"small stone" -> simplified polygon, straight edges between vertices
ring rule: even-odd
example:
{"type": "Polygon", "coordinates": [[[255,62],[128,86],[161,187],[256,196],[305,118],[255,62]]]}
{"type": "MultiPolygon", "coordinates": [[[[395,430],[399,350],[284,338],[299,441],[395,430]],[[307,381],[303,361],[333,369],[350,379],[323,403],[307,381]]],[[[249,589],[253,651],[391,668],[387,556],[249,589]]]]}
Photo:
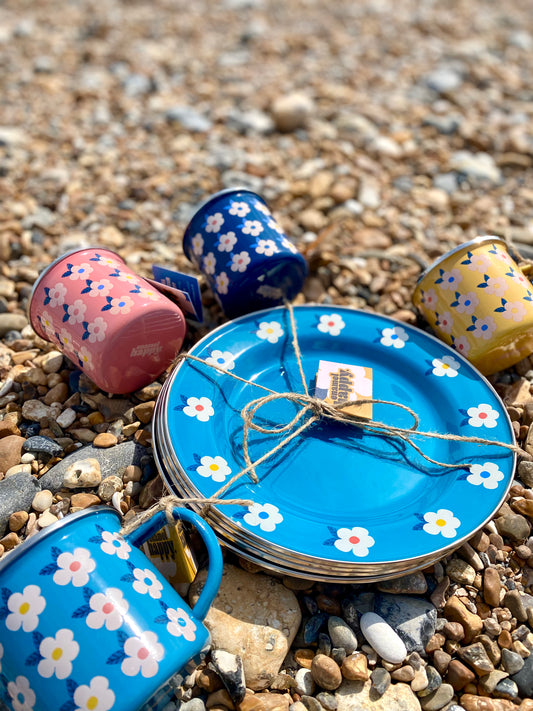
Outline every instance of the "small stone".
{"type": "Polygon", "coordinates": [[[450,654],[442,650],[435,650],[433,657],[433,662],[436,668],[440,675],[444,675],[448,668],[452,658],[450,654]]]}
{"type": "Polygon", "coordinates": [[[476,572],[472,566],[460,558],[452,558],[446,567],[446,572],[450,579],[462,585],[472,585],[475,579],[476,572]]]}
{"type": "Polygon", "coordinates": [[[275,99],[271,108],[272,117],[277,129],[282,132],[290,132],[305,127],[310,117],[314,110],[314,105],[312,100],[304,94],[294,92],[275,99]]]}
{"type": "Polygon", "coordinates": [[[88,493],[76,493],[71,496],[70,501],[70,507],[78,509],[84,509],[101,503],[100,499],[97,495],[88,493]]]}
{"type": "Polygon", "coordinates": [[[380,696],[384,694],[390,685],[391,683],[391,676],[389,672],[382,667],[378,667],[373,670],[370,677],[373,690],[380,696]]]}
{"type": "Polygon", "coordinates": [[[525,698],[533,698],[533,654],[531,654],[524,660],[524,664],[521,670],[511,676],[512,679],[517,685],[521,696],[525,698]]]}
{"type": "Polygon", "coordinates": [[[407,650],[403,641],[388,623],[381,617],[375,613],[371,612],[365,612],[360,619],[361,631],[372,648],[385,660],[392,663],[401,663],[405,658],[407,654],[407,650]]]}
{"type": "Polygon", "coordinates": [[[7,312],[5,313],[0,313],[0,338],[3,338],[9,331],[21,331],[28,323],[26,317],[21,314],[7,312]]]}
{"type": "Polygon", "coordinates": [[[503,679],[507,678],[508,676],[507,672],[499,670],[494,670],[488,674],[481,677],[480,676],[479,685],[487,694],[492,694],[498,683],[503,679]]]}
{"type": "Polygon", "coordinates": [[[427,696],[421,698],[421,704],[423,711],[438,711],[448,704],[452,699],[454,695],[454,688],[449,684],[443,683],[440,687],[427,696]]]}
{"type": "Polygon", "coordinates": [[[142,470],[139,466],[129,465],[125,468],[122,479],[125,484],[131,482],[140,482],[142,478],[142,470]]]}
{"type": "Polygon", "coordinates": [[[315,653],[312,649],[297,649],[294,653],[294,657],[296,662],[303,668],[310,669],[312,661],[315,655],[315,653]]]}
{"type": "Polygon", "coordinates": [[[61,455],[64,449],[53,439],[40,435],[28,437],[21,450],[34,454],[37,459],[44,462],[48,462],[53,457],[57,457],[61,455]]]}
{"type": "Polygon", "coordinates": [[[442,683],[442,677],[434,666],[429,664],[424,667],[427,679],[427,685],[425,688],[418,691],[418,696],[423,697],[428,695],[437,689],[442,683]]]}
{"type": "Polygon", "coordinates": [[[374,695],[373,686],[370,681],[364,682],[346,680],[336,692],[338,703],[338,711],[420,711],[420,704],[416,696],[407,684],[400,683],[390,684],[382,695],[376,699],[374,695]]]}
{"type": "Polygon", "coordinates": [[[210,694],[206,700],[205,705],[207,709],[229,709],[232,711],[236,708],[228,692],[225,688],[222,688],[210,694]]]}
{"type": "Polygon", "coordinates": [[[58,351],[50,351],[42,356],[41,361],[41,367],[46,374],[56,373],[60,371],[63,364],[63,354],[58,351]]]}
{"type": "Polygon", "coordinates": [[[69,465],[65,473],[62,484],[67,488],[92,488],[98,486],[101,481],[101,473],[99,461],[93,458],[88,458],[76,461],[69,465]]]}
{"type": "Polygon", "coordinates": [[[462,648],[458,651],[459,655],[477,674],[481,676],[494,670],[494,667],[483,645],[479,642],[462,648]]]}
{"type": "Polygon", "coordinates": [[[68,390],[68,386],[65,382],[60,382],[54,386],[50,388],[50,389],[43,398],[43,402],[47,405],[51,405],[54,403],[63,403],[68,397],[69,392],[68,390]]]}
{"type": "Polygon", "coordinates": [[[15,474],[23,472],[26,473],[31,474],[32,469],[30,464],[20,464],[10,467],[5,473],[5,478],[9,478],[15,474]]]}
{"type": "Polygon", "coordinates": [[[395,670],[391,672],[391,677],[393,680],[408,683],[412,682],[415,677],[415,671],[411,665],[407,665],[395,670]]]}
{"type": "Polygon", "coordinates": [[[366,681],[369,677],[367,658],[364,654],[358,653],[352,653],[347,656],[342,663],[341,670],[343,677],[350,680],[366,681]]]}
{"type": "Polygon", "coordinates": [[[356,651],[358,643],[357,642],[357,637],[353,631],[342,618],[332,615],[328,618],[328,632],[333,646],[343,648],[346,652],[349,655],[356,651]]]}
{"type": "Polygon", "coordinates": [[[231,653],[224,650],[219,649],[217,650],[212,650],[210,664],[220,677],[233,703],[238,704],[244,699],[246,691],[246,687],[242,660],[240,656],[231,653]]]}
{"type": "Polygon", "coordinates": [[[195,678],[196,685],[209,693],[211,693],[223,687],[222,681],[218,674],[213,669],[206,667],[197,671],[195,678]]]}
{"type": "Polygon", "coordinates": [[[31,508],[31,504],[36,493],[40,488],[39,482],[30,474],[20,473],[6,479],[0,481],[0,535],[4,533],[6,527],[13,512],[27,511],[31,508]]]}
{"type": "Polygon", "coordinates": [[[313,659],[311,666],[311,673],[316,684],[322,688],[328,690],[334,690],[338,688],[342,681],[342,674],[339,665],[332,659],[322,654],[317,654],[313,659]]]}
{"type": "Polygon", "coordinates": [[[464,630],[461,624],[457,622],[446,621],[443,627],[442,632],[447,638],[456,641],[461,641],[465,635],[464,630]]]}
{"type": "Polygon", "coordinates": [[[117,445],[118,441],[117,437],[112,434],[108,432],[98,434],[93,440],[92,443],[94,447],[103,448],[108,448],[117,445]]]}
{"type": "Polygon", "coordinates": [[[397,578],[386,581],[379,582],[377,585],[377,589],[382,592],[386,592],[394,594],[405,594],[422,595],[426,593],[427,589],[427,582],[423,573],[417,572],[397,578]]]}
{"type": "Polygon", "coordinates": [[[521,594],[518,590],[514,589],[507,592],[504,597],[503,604],[510,610],[512,614],[519,622],[524,622],[528,620],[521,594]]]}
{"type": "Polygon", "coordinates": [[[112,475],[107,477],[99,484],[97,493],[99,498],[104,502],[110,502],[116,492],[122,491],[123,487],[123,482],[121,478],[117,476],[112,475]]]}
{"type": "Polygon", "coordinates": [[[378,593],[375,600],[375,612],[389,624],[403,642],[408,652],[416,651],[423,652],[427,644],[434,633],[438,613],[432,603],[424,599],[405,595],[393,595],[378,593]]]}
{"type": "Polygon", "coordinates": [[[427,688],[428,684],[428,680],[426,671],[425,667],[421,666],[415,673],[413,680],[411,682],[411,689],[416,693],[421,691],[427,688]]]}
{"type": "Polygon", "coordinates": [[[444,614],[446,619],[460,623],[465,631],[465,636],[464,640],[467,645],[483,630],[483,622],[479,616],[469,611],[457,596],[451,596],[446,603],[444,610],[444,614]]]}
{"type": "Polygon", "coordinates": [[[289,705],[289,701],[286,694],[270,693],[258,693],[248,695],[239,703],[239,711],[288,711],[289,705]]]}
{"type": "Polygon", "coordinates": [[[11,531],[0,539],[0,546],[2,546],[2,550],[7,551],[11,550],[21,543],[21,541],[16,532],[11,531]]]}
{"type": "Polygon", "coordinates": [[[501,660],[503,669],[511,675],[517,673],[521,670],[524,665],[524,659],[520,655],[513,651],[508,649],[503,648],[502,653],[501,660]]]}
{"type": "Polygon", "coordinates": [[[514,541],[523,542],[530,534],[530,525],[526,518],[519,514],[509,513],[495,519],[495,524],[500,535],[507,537],[514,541]]]}
{"type": "Polygon", "coordinates": [[[49,526],[55,523],[59,520],[58,517],[51,513],[51,511],[47,510],[39,516],[38,521],[39,526],[41,529],[49,526]]]}
{"type": "Polygon", "coordinates": [[[51,417],[52,413],[52,408],[39,400],[32,399],[25,401],[22,407],[22,417],[33,422],[40,422],[42,419],[51,417]]]}
{"type": "Polygon", "coordinates": [[[77,416],[75,411],[71,408],[66,408],[57,416],[56,421],[59,426],[63,429],[70,427],[75,421],[77,416]]]}
{"type": "MultiPolygon", "coordinates": [[[[510,702],[504,700],[494,699],[479,696],[469,693],[461,695],[461,707],[466,711],[518,711],[516,706],[510,702]]],[[[524,708],[523,711],[527,711],[524,708]]]]}
{"type": "Polygon", "coordinates": [[[17,532],[21,530],[28,520],[29,516],[26,511],[18,511],[10,515],[9,521],[9,527],[10,531],[17,532]]]}
{"type": "Polygon", "coordinates": [[[0,439],[0,471],[4,473],[13,466],[19,464],[23,448],[25,441],[24,437],[13,435],[8,435],[0,439]]]}
{"type": "Polygon", "coordinates": [[[53,502],[53,494],[48,490],[40,490],[35,496],[32,502],[32,508],[37,512],[43,512],[51,506],[53,502]]]}
{"type": "Polygon", "coordinates": [[[489,567],[485,569],[483,577],[483,593],[485,602],[489,605],[493,607],[499,606],[500,602],[501,581],[498,571],[493,567],[489,567]]]}
{"type": "Polygon", "coordinates": [[[477,185],[477,181],[486,182],[495,185],[499,184],[502,178],[501,172],[491,155],[483,152],[476,153],[460,150],[451,155],[450,168],[464,174],[477,185]]]}
{"type": "Polygon", "coordinates": [[[316,695],[316,699],[326,711],[336,711],[338,705],[337,700],[335,694],[328,692],[323,691],[316,695]]]}
{"type": "Polygon", "coordinates": [[[294,690],[301,695],[312,695],[315,690],[315,683],[312,675],[310,669],[300,668],[296,673],[294,678],[296,683],[294,690]]]}
{"type": "Polygon", "coordinates": [[[136,418],[143,424],[148,424],[152,418],[155,405],[155,399],[150,401],[141,403],[133,408],[134,413],[136,418]]]}

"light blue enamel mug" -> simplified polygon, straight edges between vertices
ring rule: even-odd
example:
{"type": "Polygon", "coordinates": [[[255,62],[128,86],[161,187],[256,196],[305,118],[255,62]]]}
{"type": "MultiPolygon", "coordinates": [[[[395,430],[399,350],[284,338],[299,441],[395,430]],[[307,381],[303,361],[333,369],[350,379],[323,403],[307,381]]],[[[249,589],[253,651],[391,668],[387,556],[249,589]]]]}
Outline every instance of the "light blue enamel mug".
{"type": "Polygon", "coordinates": [[[198,665],[209,646],[209,634],[202,621],[218,591],[222,574],[222,557],[219,544],[212,530],[204,520],[188,509],[173,508],[173,517],[194,524],[206,546],[209,558],[207,580],[198,600],[192,610],[138,548],[168,522],[165,513],[159,512],[132,532],[122,536],[118,513],[106,506],[73,513],[30,538],[0,561],[0,708],[19,711],[159,711],[173,697],[173,688],[198,665]]]}

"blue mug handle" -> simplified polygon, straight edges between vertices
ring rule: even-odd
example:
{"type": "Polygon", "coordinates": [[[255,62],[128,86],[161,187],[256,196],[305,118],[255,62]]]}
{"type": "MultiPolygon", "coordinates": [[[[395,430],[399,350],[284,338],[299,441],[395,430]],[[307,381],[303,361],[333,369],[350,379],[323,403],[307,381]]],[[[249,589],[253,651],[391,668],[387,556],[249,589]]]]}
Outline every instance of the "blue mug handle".
{"type": "MultiPolygon", "coordinates": [[[[175,520],[184,520],[192,524],[198,531],[207,549],[209,560],[208,574],[205,583],[198,599],[192,611],[194,616],[201,621],[205,618],[211,604],[217,594],[221,582],[223,567],[222,553],[217,539],[211,527],[198,515],[189,509],[174,507],[171,514],[175,520]]],[[[150,519],[125,536],[125,540],[136,547],[140,546],[168,523],[165,511],[159,511],[150,519]]]]}

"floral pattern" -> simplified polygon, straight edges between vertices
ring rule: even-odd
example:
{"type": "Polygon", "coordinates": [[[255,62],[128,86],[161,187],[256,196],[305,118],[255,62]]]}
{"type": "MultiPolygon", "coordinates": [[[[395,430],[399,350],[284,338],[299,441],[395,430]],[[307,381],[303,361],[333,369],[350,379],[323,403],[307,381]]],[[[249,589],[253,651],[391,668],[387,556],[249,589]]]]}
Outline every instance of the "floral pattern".
{"type": "Polygon", "coordinates": [[[62,274],[62,278],[68,277],[72,281],[82,280],[86,280],[90,276],[93,271],[93,267],[89,264],[85,262],[78,265],[67,264],[67,271],[62,274]]]}
{"type": "Polygon", "coordinates": [[[467,356],[470,350],[470,344],[468,340],[465,336],[453,337],[452,335],[452,344],[455,349],[460,353],[465,356],[467,356]]]}
{"type": "Polygon", "coordinates": [[[169,621],[166,627],[168,632],[175,637],[184,637],[187,641],[192,642],[196,639],[196,625],[186,611],[181,608],[167,608],[166,613],[169,621]]]}
{"type": "Polygon", "coordinates": [[[231,260],[227,264],[233,272],[237,272],[241,273],[245,272],[251,260],[250,256],[247,251],[242,251],[236,254],[233,254],[231,260]]]}
{"type": "Polygon", "coordinates": [[[497,326],[495,321],[490,315],[483,318],[477,318],[472,315],[472,325],[467,328],[466,330],[473,333],[471,334],[476,338],[487,340],[491,338],[497,326]]]}
{"type": "Polygon", "coordinates": [[[381,344],[387,347],[392,347],[396,349],[404,348],[406,342],[409,340],[409,336],[406,330],[402,326],[386,327],[381,332],[381,337],[379,340],[381,344]]]}
{"type": "Polygon", "coordinates": [[[427,290],[421,290],[421,294],[422,302],[427,308],[432,309],[434,308],[437,302],[437,297],[436,293],[434,289],[429,289],[427,290]]]}
{"type": "Polygon", "coordinates": [[[107,589],[105,593],[94,593],[89,599],[88,606],[91,610],[86,618],[86,625],[92,629],[100,629],[103,627],[110,631],[115,631],[122,625],[123,619],[129,608],[129,602],[124,598],[123,593],[120,589],[111,587],[107,589]]]}
{"type": "Polygon", "coordinates": [[[204,244],[204,240],[201,234],[197,233],[192,239],[191,241],[193,252],[197,257],[202,255],[203,251],[204,244]]]}
{"type": "Polygon", "coordinates": [[[491,429],[496,427],[499,416],[499,412],[491,407],[490,404],[482,403],[477,406],[473,406],[467,409],[465,413],[467,417],[467,423],[472,426],[477,428],[484,427],[491,429]]]}
{"type": "Polygon", "coordinates": [[[231,475],[231,470],[226,460],[220,456],[210,457],[212,456],[204,456],[199,459],[199,465],[194,469],[200,476],[211,479],[216,482],[224,482],[227,476],[231,475]]]}
{"type": "Polygon", "coordinates": [[[220,236],[216,244],[218,250],[222,252],[230,252],[233,248],[237,241],[237,237],[233,231],[228,231],[227,233],[220,235],[220,236]]]}
{"type": "Polygon", "coordinates": [[[20,675],[16,677],[14,682],[12,681],[7,684],[7,690],[12,701],[13,711],[33,711],[37,699],[33,690],[31,689],[29,680],[25,677],[20,675]]]}
{"type": "Polygon", "coordinates": [[[149,631],[145,631],[138,636],[130,637],[124,642],[124,651],[125,657],[122,662],[121,667],[122,672],[127,676],[135,676],[139,674],[145,678],[149,678],[153,677],[158,673],[159,663],[162,659],[164,655],[164,648],[159,642],[156,633],[149,631]]]}
{"type": "Polygon", "coordinates": [[[229,351],[213,350],[210,355],[210,356],[205,359],[205,362],[211,365],[217,366],[226,370],[234,370],[235,362],[233,354],[229,351]]]}
{"type": "Polygon", "coordinates": [[[253,527],[258,526],[263,532],[273,532],[277,525],[283,521],[283,517],[279,510],[275,505],[268,503],[262,505],[258,503],[255,503],[248,507],[248,513],[245,514],[243,518],[248,525],[253,527]]]}
{"type": "Polygon", "coordinates": [[[154,599],[159,599],[163,588],[162,584],[155,574],[149,569],[134,568],[132,572],[134,577],[133,585],[133,589],[140,594],[144,595],[147,594],[154,599]]]}
{"type": "Polygon", "coordinates": [[[102,279],[97,281],[88,280],[86,281],[87,287],[80,292],[83,294],[87,293],[89,297],[94,298],[99,296],[104,297],[108,295],[113,287],[113,283],[107,279],[102,279]]]}
{"type": "Polygon", "coordinates": [[[450,335],[453,327],[453,319],[449,311],[440,314],[436,312],[436,326],[443,332],[450,335]]]}
{"type": "Polygon", "coordinates": [[[364,557],[368,555],[370,549],[375,543],[374,539],[366,528],[356,526],[351,528],[343,527],[337,530],[332,528],[330,529],[334,536],[333,546],[342,552],[347,553],[351,553],[356,557],[364,557]]]}
{"type": "Polygon", "coordinates": [[[338,336],[344,328],[345,324],[341,316],[338,314],[332,313],[334,314],[320,316],[317,328],[320,332],[326,333],[332,336],[338,336]]]}
{"type": "Polygon", "coordinates": [[[275,321],[268,322],[264,321],[258,324],[258,329],[256,332],[257,337],[272,344],[277,343],[279,339],[284,335],[284,331],[280,323],[275,321]]]}
{"type": "Polygon", "coordinates": [[[41,594],[41,588],[33,583],[25,587],[22,592],[15,592],[10,595],[7,600],[7,609],[9,613],[5,619],[5,624],[8,630],[13,631],[17,631],[21,629],[25,632],[32,632],[37,628],[39,621],[39,616],[45,608],[46,604],[46,600],[41,594]]]}
{"type": "Polygon", "coordinates": [[[209,233],[212,232],[217,234],[224,223],[224,219],[223,215],[219,212],[214,214],[207,217],[206,222],[205,231],[209,233]]]}
{"type": "Polygon", "coordinates": [[[204,256],[203,261],[202,270],[207,274],[214,274],[216,266],[216,260],[215,256],[213,252],[210,252],[204,256]]]}
{"type": "Polygon", "coordinates": [[[211,400],[206,397],[190,397],[185,400],[186,404],[183,408],[183,411],[187,416],[195,418],[202,422],[207,422],[214,413],[214,409],[211,400]]]}
{"type": "Polygon", "coordinates": [[[245,217],[250,211],[249,205],[245,202],[233,201],[230,206],[228,211],[230,215],[241,217],[245,217]]]}
{"type": "Polygon", "coordinates": [[[264,231],[264,227],[259,220],[245,220],[241,228],[243,233],[244,234],[256,237],[264,231]]]}
{"type": "Polygon", "coordinates": [[[63,586],[71,584],[75,587],[82,587],[88,584],[89,574],[94,571],[96,564],[89,551],[84,548],[78,547],[72,553],[67,551],[62,553],[57,557],[56,564],[57,568],[53,576],[53,580],[56,585],[63,586]]]}
{"type": "Polygon", "coordinates": [[[495,312],[499,312],[505,320],[511,320],[518,323],[524,320],[527,311],[525,305],[519,301],[510,302],[502,298],[501,300],[502,306],[495,309],[495,312]]]}
{"type": "Polygon", "coordinates": [[[436,279],[435,284],[440,284],[440,287],[445,290],[455,290],[458,284],[462,282],[463,278],[461,273],[459,269],[455,268],[448,271],[442,270],[444,269],[439,269],[440,277],[436,279]]]}
{"type": "Polygon", "coordinates": [[[66,287],[60,282],[58,282],[52,287],[44,287],[45,297],[43,303],[45,306],[48,305],[52,308],[63,305],[64,301],[67,291],[66,287]]]}
{"type": "Polygon", "coordinates": [[[466,265],[470,271],[484,272],[488,269],[490,265],[490,261],[488,257],[484,255],[480,254],[473,254],[470,250],[467,254],[467,259],[461,262],[461,264],[466,265]]]}
{"type": "Polygon", "coordinates": [[[115,555],[120,559],[127,560],[131,551],[131,547],[119,533],[102,530],[101,537],[102,535],[102,542],[100,547],[103,552],[109,555],[115,555]]]}
{"type": "Polygon", "coordinates": [[[80,649],[79,644],[75,641],[73,632],[69,629],[59,629],[54,637],[47,637],[42,640],[39,647],[39,652],[42,658],[37,667],[37,670],[40,676],[47,678],[54,676],[60,679],[65,679],[71,675],[72,671],[72,662],[77,656],[80,649]]]}
{"type": "Polygon", "coordinates": [[[469,467],[471,473],[466,477],[466,481],[471,484],[477,486],[481,486],[489,490],[496,489],[500,481],[505,477],[495,462],[486,462],[482,464],[474,464],[469,467]]]}
{"type": "Polygon", "coordinates": [[[87,340],[91,343],[99,342],[104,340],[108,325],[103,317],[97,317],[91,322],[83,322],[84,332],[82,336],[82,340],[87,340]]]}
{"type": "Polygon", "coordinates": [[[126,314],[130,312],[134,304],[133,300],[129,295],[124,295],[119,297],[114,298],[110,297],[111,296],[106,297],[107,304],[100,310],[105,311],[109,311],[109,313],[114,315],[121,314],[126,314]]]}
{"type": "Polygon", "coordinates": [[[216,289],[219,294],[227,294],[229,285],[229,279],[226,272],[222,272],[215,277],[215,283],[216,289]]]}
{"type": "Polygon", "coordinates": [[[260,239],[252,246],[258,254],[262,254],[266,256],[272,256],[278,252],[278,249],[275,242],[272,240],[268,240],[260,239]]]}
{"type": "Polygon", "coordinates": [[[464,313],[469,315],[473,314],[476,308],[479,304],[479,299],[474,292],[469,292],[465,294],[459,294],[457,291],[455,294],[455,300],[451,303],[451,307],[456,309],[458,313],[464,313]]]}
{"type": "Polygon", "coordinates": [[[508,286],[507,280],[503,277],[492,277],[485,273],[483,282],[477,285],[478,288],[485,289],[485,293],[490,295],[494,295],[500,297],[504,295],[507,290],[508,286]]]}
{"type": "Polygon", "coordinates": [[[423,515],[423,519],[424,523],[422,527],[425,532],[432,535],[441,535],[445,538],[454,538],[457,534],[457,529],[461,524],[460,520],[453,515],[452,511],[445,509],[439,509],[435,512],[428,512],[423,515]]]}
{"type": "Polygon", "coordinates": [[[74,692],[73,700],[76,707],[75,711],[110,711],[115,702],[115,694],[109,687],[109,680],[103,676],[96,676],[91,679],[89,685],[79,685],[74,692]]]}
{"type": "Polygon", "coordinates": [[[446,355],[440,358],[433,359],[431,363],[432,367],[432,374],[442,378],[444,376],[452,378],[457,376],[461,364],[451,356],[446,355]]]}

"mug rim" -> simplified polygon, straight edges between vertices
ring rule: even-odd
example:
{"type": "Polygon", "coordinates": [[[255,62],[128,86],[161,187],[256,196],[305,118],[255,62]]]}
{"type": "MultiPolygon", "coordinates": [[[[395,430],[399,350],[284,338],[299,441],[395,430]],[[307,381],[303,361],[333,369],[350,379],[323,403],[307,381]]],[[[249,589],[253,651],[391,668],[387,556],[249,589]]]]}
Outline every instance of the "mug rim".
{"type": "Polygon", "coordinates": [[[125,260],[116,252],[106,247],[100,247],[92,245],[84,247],[74,248],[57,257],[44,268],[35,281],[29,296],[26,308],[26,315],[31,326],[37,332],[33,324],[31,317],[31,305],[39,284],[49,271],[62,261],[65,258],[78,252],[97,249],[101,251],[106,251],[116,256],[126,264],[125,260]]]}
{"type": "Polygon", "coordinates": [[[199,203],[194,207],[194,211],[184,231],[183,238],[184,242],[193,221],[201,211],[205,209],[209,204],[223,196],[238,192],[246,192],[261,200],[266,205],[264,198],[253,190],[243,185],[232,187],[222,189],[212,194],[199,203]]]}
{"type": "Polygon", "coordinates": [[[495,235],[483,235],[458,245],[437,258],[428,266],[422,271],[417,280],[415,286],[415,291],[419,286],[420,284],[430,272],[434,270],[437,266],[450,257],[471,246],[478,246],[486,242],[498,242],[508,247],[507,242],[502,237],[495,235]]]}
{"type": "Polygon", "coordinates": [[[115,509],[104,505],[100,505],[87,508],[64,516],[56,522],[40,530],[25,540],[11,551],[5,554],[0,560],[0,574],[4,573],[4,569],[31,549],[41,541],[48,535],[60,528],[65,526],[72,522],[91,514],[110,512],[120,520],[120,516],[115,509]]]}

